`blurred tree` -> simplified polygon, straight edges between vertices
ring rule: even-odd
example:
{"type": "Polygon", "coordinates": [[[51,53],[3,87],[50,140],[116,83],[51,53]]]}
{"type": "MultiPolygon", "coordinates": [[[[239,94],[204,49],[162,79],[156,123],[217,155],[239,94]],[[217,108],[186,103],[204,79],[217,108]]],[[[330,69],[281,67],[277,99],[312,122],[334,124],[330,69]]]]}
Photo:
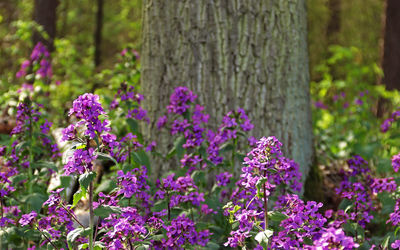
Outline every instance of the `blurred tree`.
{"type": "MultiPolygon", "coordinates": [[[[144,134],[155,138],[159,137],[156,127],[156,119],[164,112],[173,88],[179,85],[186,85],[199,95],[200,103],[205,104],[206,111],[211,115],[210,126],[217,127],[222,117],[227,111],[242,107],[247,111],[255,125],[255,137],[274,135],[282,141],[286,155],[293,158],[300,164],[302,173],[307,175],[312,156],[312,137],[309,90],[309,76],[307,42],[307,28],[305,0],[287,1],[278,0],[266,1],[251,0],[247,1],[169,1],[157,0],[149,1],[143,0],[143,36],[141,64],[142,74],[141,83],[142,91],[145,96],[144,106],[149,112],[151,123],[145,128],[144,134]]],[[[159,145],[166,145],[171,143],[168,138],[160,138],[159,145]]]]}
{"type": "Polygon", "coordinates": [[[101,62],[101,45],[102,37],[103,17],[103,13],[104,1],[102,0],[97,0],[97,4],[96,23],[96,27],[94,36],[95,46],[95,53],[94,58],[95,66],[99,66],[101,62]]]}
{"type": "MultiPolygon", "coordinates": [[[[311,80],[315,81],[319,81],[323,78],[318,66],[333,55],[328,49],[333,45],[338,45],[346,47],[358,47],[361,51],[359,61],[366,65],[376,64],[379,65],[381,60],[381,45],[383,40],[382,33],[382,27],[384,12],[384,0],[353,0],[349,1],[337,0],[307,0],[308,12],[308,23],[309,33],[308,38],[309,44],[310,58],[311,80]]],[[[339,66],[332,71],[342,74],[343,69],[339,66]]],[[[368,83],[372,84],[376,84],[376,79],[371,78],[368,83]]]]}
{"type": "Polygon", "coordinates": [[[50,51],[54,51],[54,40],[56,36],[56,23],[57,19],[56,11],[59,1],[57,0],[35,0],[34,5],[34,9],[33,18],[36,23],[42,26],[44,30],[47,34],[48,38],[43,37],[39,32],[33,32],[33,43],[35,44],[40,41],[47,46],[50,51]]]}
{"type": "Polygon", "coordinates": [[[388,90],[392,90],[395,89],[400,90],[400,1],[396,0],[387,0],[386,13],[385,31],[384,36],[384,42],[383,61],[382,65],[384,73],[383,82],[388,90]]]}
{"type": "Polygon", "coordinates": [[[341,0],[329,0],[328,6],[329,5],[330,14],[329,21],[327,27],[327,35],[329,44],[337,44],[338,42],[338,34],[340,31],[341,17],[340,12],[341,14],[341,0]]]}

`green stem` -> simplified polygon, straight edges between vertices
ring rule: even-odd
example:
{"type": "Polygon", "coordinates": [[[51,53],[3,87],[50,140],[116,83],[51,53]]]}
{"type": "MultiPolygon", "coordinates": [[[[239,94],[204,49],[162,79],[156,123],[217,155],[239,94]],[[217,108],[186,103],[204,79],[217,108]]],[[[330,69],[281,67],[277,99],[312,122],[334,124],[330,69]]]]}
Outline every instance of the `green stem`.
{"type": "MultiPolygon", "coordinates": [[[[267,201],[268,202],[266,194],[266,190],[265,183],[263,185],[264,202],[264,216],[265,230],[267,230],[268,226],[268,205],[267,201]]],[[[265,179],[267,175],[266,171],[265,170],[264,173],[265,179]]]]}
{"type": "Polygon", "coordinates": [[[94,218],[93,201],[93,182],[90,182],[89,187],[89,224],[91,232],[90,231],[89,240],[89,250],[93,250],[94,248],[93,244],[94,228],[94,218]]]}
{"type": "Polygon", "coordinates": [[[235,165],[235,159],[237,144],[237,138],[235,138],[233,142],[233,146],[231,160],[232,168],[234,171],[235,165]]]}

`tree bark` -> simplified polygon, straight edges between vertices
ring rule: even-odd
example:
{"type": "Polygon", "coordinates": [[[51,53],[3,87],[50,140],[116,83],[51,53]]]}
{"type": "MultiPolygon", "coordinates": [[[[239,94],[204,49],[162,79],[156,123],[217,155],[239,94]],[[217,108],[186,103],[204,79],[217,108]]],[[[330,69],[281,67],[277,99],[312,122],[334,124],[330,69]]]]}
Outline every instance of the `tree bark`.
{"type": "Polygon", "coordinates": [[[59,1],[57,0],[35,0],[34,5],[34,11],[33,18],[35,22],[43,27],[44,31],[48,34],[49,38],[45,39],[40,33],[34,31],[33,38],[33,43],[35,44],[41,41],[50,51],[54,51],[54,40],[56,36],[56,19],[57,21],[56,11],[59,1]]]}
{"type": "Polygon", "coordinates": [[[274,135],[283,143],[285,155],[299,162],[304,177],[308,172],[312,157],[312,134],[309,89],[309,71],[308,64],[306,11],[305,0],[280,0],[260,1],[254,0],[242,1],[218,0],[214,1],[196,0],[169,1],[163,0],[143,0],[143,37],[141,61],[141,88],[145,97],[144,106],[148,111],[152,123],[144,129],[144,134],[152,138],[159,138],[159,147],[165,147],[171,141],[166,137],[160,137],[156,128],[157,118],[164,113],[174,86],[185,85],[199,95],[200,103],[204,104],[207,112],[211,115],[210,122],[213,127],[217,127],[226,112],[241,107],[247,111],[255,126],[254,136],[258,137],[274,135]]]}
{"type": "Polygon", "coordinates": [[[384,73],[383,82],[388,90],[393,90],[395,89],[400,90],[400,30],[400,1],[396,0],[387,0],[385,29],[384,40],[383,69],[384,73]]]}
{"type": "Polygon", "coordinates": [[[95,64],[96,67],[100,65],[101,61],[101,49],[102,35],[103,17],[103,13],[104,1],[102,0],[97,0],[97,5],[96,22],[96,26],[94,38],[95,44],[95,56],[94,60],[95,64]]]}
{"type": "Polygon", "coordinates": [[[338,33],[340,32],[341,16],[340,9],[341,11],[341,0],[329,0],[328,4],[330,13],[330,16],[329,21],[327,27],[327,36],[329,45],[336,44],[338,44],[338,33]]]}

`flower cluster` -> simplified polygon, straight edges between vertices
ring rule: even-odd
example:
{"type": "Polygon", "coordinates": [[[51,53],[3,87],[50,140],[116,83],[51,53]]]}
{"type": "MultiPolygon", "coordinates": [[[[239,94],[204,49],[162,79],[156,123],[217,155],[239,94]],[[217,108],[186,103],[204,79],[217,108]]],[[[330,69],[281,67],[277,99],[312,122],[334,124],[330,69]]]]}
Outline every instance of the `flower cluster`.
{"type": "Polygon", "coordinates": [[[320,238],[315,241],[313,245],[316,249],[336,249],[351,250],[359,247],[359,244],[354,242],[353,238],[345,235],[345,234],[342,229],[338,228],[330,227],[329,228],[322,230],[322,234],[320,238]]]}
{"type": "Polygon", "coordinates": [[[397,199],[394,210],[390,215],[390,217],[387,223],[390,223],[396,226],[400,224],[400,199],[397,199]]]}
{"type": "Polygon", "coordinates": [[[97,157],[94,149],[90,145],[90,140],[99,140],[100,135],[103,133],[111,130],[109,126],[110,122],[105,118],[102,122],[101,116],[105,114],[104,110],[99,102],[99,96],[87,93],[80,96],[73,102],[73,107],[69,110],[69,115],[75,115],[76,119],[81,119],[75,124],[70,125],[62,131],[63,135],[63,140],[73,140],[77,138],[78,127],[84,127],[84,133],[87,137],[86,141],[77,148],[69,158],[67,163],[64,167],[65,173],[66,175],[77,174],[81,174],[87,171],[91,171],[92,169],[93,162],[97,157]]]}
{"type": "Polygon", "coordinates": [[[398,172],[400,168],[400,154],[396,154],[398,155],[394,155],[392,158],[392,166],[395,172],[398,172]]]}
{"type": "Polygon", "coordinates": [[[163,199],[167,197],[169,201],[170,208],[177,206],[182,203],[190,202],[194,206],[200,206],[200,203],[205,201],[204,198],[204,193],[198,192],[198,188],[195,184],[192,178],[188,175],[179,177],[175,180],[174,179],[175,174],[171,174],[165,178],[160,182],[158,180],[157,187],[160,189],[156,192],[155,199],[163,199]]]}
{"type": "Polygon", "coordinates": [[[67,233],[74,230],[74,224],[73,219],[76,219],[76,216],[70,206],[70,205],[65,204],[61,197],[61,193],[63,190],[62,188],[51,192],[51,194],[46,202],[43,203],[43,206],[47,208],[47,216],[41,218],[38,222],[38,228],[40,231],[48,233],[50,236],[49,240],[56,240],[63,236],[66,230],[67,233]]]}
{"type": "Polygon", "coordinates": [[[31,53],[30,60],[25,60],[21,65],[21,69],[17,72],[16,77],[19,78],[26,76],[29,72],[29,70],[34,71],[36,71],[36,75],[40,76],[42,78],[46,78],[46,76],[49,80],[52,76],[52,71],[50,59],[50,55],[46,47],[40,42],[38,42],[31,53]]]}
{"type": "Polygon", "coordinates": [[[162,247],[160,248],[156,247],[156,249],[186,249],[182,246],[188,245],[187,244],[191,245],[195,245],[206,246],[207,243],[211,234],[209,230],[205,230],[197,232],[195,227],[195,223],[184,215],[182,215],[172,220],[170,225],[163,227],[166,231],[167,239],[162,239],[162,247]]]}
{"type": "Polygon", "coordinates": [[[142,95],[135,92],[133,86],[129,86],[125,83],[122,83],[120,89],[118,89],[117,94],[115,94],[114,98],[110,105],[110,109],[115,109],[119,107],[124,103],[125,103],[128,108],[126,116],[126,118],[130,118],[138,120],[143,120],[149,123],[149,119],[147,116],[147,111],[143,109],[140,105],[142,100],[143,100],[143,96],[142,95]]]}
{"type": "MultiPolygon", "coordinates": [[[[85,135],[88,135],[91,139],[95,139],[97,135],[99,135],[103,132],[111,131],[108,126],[110,122],[106,119],[102,120],[100,116],[106,113],[104,111],[99,101],[99,96],[89,93],[87,93],[80,96],[73,102],[73,106],[69,112],[69,116],[74,115],[78,119],[82,119],[73,127],[85,126],[86,128],[85,135]]],[[[74,130],[68,127],[65,133],[64,131],[63,134],[64,135],[74,130]]]]}
{"type": "Polygon", "coordinates": [[[107,249],[126,249],[130,247],[134,242],[142,240],[148,231],[145,227],[145,221],[143,217],[138,213],[137,209],[130,207],[123,207],[121,214],[112,214],[104,220],[101,226],[102,229],[108,230],[102,240],[106,245],[107,249]]]}
{"type": "Polygon", "coordinates": [[[186,87],[176,87],[173,93],[170,97],[170,103],[167,107],[168,113],[181,114],[181,115],[187,111],[190,107],[190,103],[193,103],[197,97],[195,94],[186,87]]]}
{"type": "Polygon", "coordinates": [[[208,159],[210,161],[217,165],[223,161],[223,157],[220,154],[220,149],[221,145],[231,139],[236,139],[239,130],[247,132],[253,129],[254,125],[250,121],[244,110],[238,107],[237,111],[231,111],[226,114],[223,119],[222,123],[219,127],[217,133],[214,133],[212,130],[208,130],[207,137],[209,144],[208,149],[207,147],[208,159]]]}
{"type": "Polygon", "coordinates": [[[400,111],[394,111],[389,118],[384,121],[381,126],[381,132],[385,133],[386,132],[390,129],[391,125],[397,120],[400,115],[400,111]]]}
{"type": "Polygon", "coordinates": [[[336,191],[341,197],[352,201],[352,207],[347,210],[349,217],[348,219],[357,223],[361,226],[365,228],[366,224],[370,222],[373,217],[371,213],[375,208],[374,203],[374,195],[384,192],[392,192],[396,190],[397,186],[393,178],[373,178],[367,162],[361,156],[355,156],[348,160],[347,163],[349,167],[349,171],[342,171],[343,175],[343,179],[336,191]]]}
{"type": "Polygon", "coordinates": [[[322,203],[318,203],[314,201],[309,201],[306,203],[300,199],[297,195],[291,194],[293,195],[287,194],[287,195],[280,197],[276,209],[284,214],[287,218],[281,221],[280,226],[283,229],[276,234],[274,234],[271,240],[271,247],[274,249],[287,249],[300,248],[303,246],[305,239],[310,239],[314,240],[319,239],[321,232],[320,232],[327,220],[317,211],[322,207],[322,203]]]}

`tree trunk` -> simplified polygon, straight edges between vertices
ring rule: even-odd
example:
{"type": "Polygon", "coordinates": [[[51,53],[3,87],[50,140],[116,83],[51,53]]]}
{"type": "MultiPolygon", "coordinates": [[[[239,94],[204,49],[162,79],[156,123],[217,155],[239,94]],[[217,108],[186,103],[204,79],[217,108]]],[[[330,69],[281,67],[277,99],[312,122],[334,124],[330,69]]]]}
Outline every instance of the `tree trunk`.
{"type": "Polygon", "coordinates": [[[35,0],[34,5],[34,11],[33,18],[36,23],[42,26],[44,30],[48,35],[48,39],[45,39],[42,35],[37,32],[34,32],[33,37],[33,41],[34,45],[39,41],[46,45],[49,50],[52,51],[54,50],[54,40],[56,36],[56,9],[59,3],[59,0],[35,0]]]}
{"type": "Polygon", "coordinates": [[[396,0],[387,0],[385,30],[384,41],[383,69],[384,73],[383,82],[388,90],[393,90],[395,89],[400,90],[400,30],[400,1],[396,0]]]}
{"type": "Polygon", "coordinates": [[[103,11],[104,1],[102,0],[97,0],[97,7],[96,22],[96,26],[94,38],[95,42],[95,56],[94,60],[95,64],[96,67],[100,65],[101,61],[101,46],[102,36],[103,16],[103,11]]]}
{"type": "Polygon", "coordinates": [[[307,174],[312,156],[312,134],[309,89],[309,75],[307,45],[306,9],[304,0],[236,1],[218,0],[214,1],[194,0],[171,1],[159,0],[143,1],[143,39],[141,61],[141,88],[145,97],[144,106],[149,112],[151,124],[144,129],[144,134],[159,139],[159,147],[165,147],[170,140],[160,137],[156,128],[157,118],[164,113],[174,86],[186,85],[199,96],[200,102],[205,105],[206,111],[211,115],[210,124],[216,128],[226,112],[241,107],[247,111],[255,126],[254,136],[258,137],[274,135],[283,143],[285,155],[296,160],[300,165],[303,176],[307,174]]]}
{"type": "Polygon", "coordinates": [[[329,45],[336,44],[338,44],[338,33],[340,32],[341,16],[340,9],[341,11],[341,0],[329,0],[328,4],[329,6],[330,16],[329,21],[327,27],[327,36],[329,45]]]}
{"type": "MultiPolygon", "coordinates": [[[[385,86],[387,90],[400,90],[400,49],[398,46],[400,42],[400,2],[395,0],[386,0],[386,15],[384,23],[384,35],[382,63],[383,73],[383,77],[384,78],[380,79],[385,86]]],[[[390,103],[386,99],[380,98],[378,102],[377,109],[377,117],[384,117],[387,112],[391,110],[390,103]]]]}

